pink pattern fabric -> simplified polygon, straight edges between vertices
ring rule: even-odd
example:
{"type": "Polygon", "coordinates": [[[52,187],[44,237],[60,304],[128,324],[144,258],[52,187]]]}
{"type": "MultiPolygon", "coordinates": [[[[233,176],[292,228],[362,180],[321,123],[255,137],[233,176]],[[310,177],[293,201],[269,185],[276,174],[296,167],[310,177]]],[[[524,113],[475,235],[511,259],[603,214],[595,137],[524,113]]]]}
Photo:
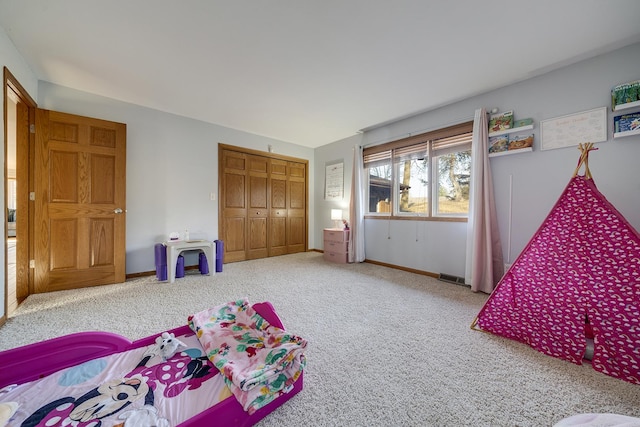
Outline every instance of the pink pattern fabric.
{"type": "Polygon", "coordinates": [[[581,365],[586,348],[585,326],[588,321],[594,335],[594,353],[592,364],[597,371],[640,385],[640,235],[598,190],[593,180],[580,176],[574,176],[548,216],[528,244],[499,283],[477,317],[477,326],[486,331],[525,343],[546,354],[581,365]]]}
{"type": "Polygon", "coordinates": [[[196,334],[207,356],[222,373],[228,387],[246,411],[250,414],[263,407],[278,397],[293,390],[294,384],[301,374],[306,364],[304,350],[308,344],[306,340],[270,324],[256,312],[246,298],[229,302],[210,309],[204,310],[189,317],[188,322],[191,328],[196,334]]]}

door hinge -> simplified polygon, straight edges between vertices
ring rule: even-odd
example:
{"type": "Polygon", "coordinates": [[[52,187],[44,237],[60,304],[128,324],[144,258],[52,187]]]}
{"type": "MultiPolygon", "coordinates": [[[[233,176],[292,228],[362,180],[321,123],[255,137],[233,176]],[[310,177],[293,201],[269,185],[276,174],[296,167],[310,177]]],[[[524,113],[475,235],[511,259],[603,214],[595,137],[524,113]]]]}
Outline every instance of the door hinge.
{"type": "Polygon", "coordinates": [[[30,123],[29,128],[30,133],[35,134],[36,132],[35,124],[31,124],[30,123]]]}
{"type": "Polygon", "coordinates": [[[29,200],[31,201],[35,201],[36,197],[35,199],[35,192],[30,192],[29,195],[29,200]]]}
{"type": "Polygon", "coordinates": [[[35,268],[35,260],[30,260],[29,263],[29,268],[35,268]]]}

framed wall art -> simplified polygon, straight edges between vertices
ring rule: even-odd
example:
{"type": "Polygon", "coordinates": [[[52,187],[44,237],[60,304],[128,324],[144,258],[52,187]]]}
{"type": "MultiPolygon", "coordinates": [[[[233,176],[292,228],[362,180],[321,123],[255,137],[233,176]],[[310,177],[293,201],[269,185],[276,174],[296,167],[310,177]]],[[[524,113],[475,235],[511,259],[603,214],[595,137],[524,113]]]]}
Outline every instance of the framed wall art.
{"type": "Polygon", "coordinates": [[[325,200],[342,200],[344,196],[344,165],[343,161],[336,161],[334,162],[326,163],[325,170],[325,200]]]}
{"type": "Polygon", "coordinates": [[[595,109],[540,121],[541,145],[541,150],[548,150],[568,147],[590,142],[594,143],[607,141],[607,106],[595,109]]]}

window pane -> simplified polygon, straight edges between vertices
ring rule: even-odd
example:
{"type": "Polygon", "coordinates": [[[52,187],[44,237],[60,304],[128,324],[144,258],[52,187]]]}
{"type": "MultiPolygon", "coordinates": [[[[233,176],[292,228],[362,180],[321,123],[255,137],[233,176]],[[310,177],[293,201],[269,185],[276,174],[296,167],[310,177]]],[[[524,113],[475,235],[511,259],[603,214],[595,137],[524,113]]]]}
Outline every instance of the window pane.
{"type": "Polygon", "coordinates": [[[383,213],[390,214],[391,210],[391,204],[392,200],[391,196],[392,180],[392,174],[391,161],[385,164],[378,164],[377,166],[368,168],[369,174],[369,213],[383,213]]]}
{"type": "Polygon", "coordinates": [[[406,213],[418,215],[426,215],[429,211],[428,197],[429,179],[428,157],[425,156],[421,158],[401,161],[397,163],[397,179],[399,195],[397,209],[399,214],[406,213]]]}
{"type": "Polygon", "coordinates": [[[469,210],[469,190],[471,159],[471,149],[468,150],[451,153],[437,157],[438,172],[437,187],[437,204],[436,215],[467,215],[469,210]]]}

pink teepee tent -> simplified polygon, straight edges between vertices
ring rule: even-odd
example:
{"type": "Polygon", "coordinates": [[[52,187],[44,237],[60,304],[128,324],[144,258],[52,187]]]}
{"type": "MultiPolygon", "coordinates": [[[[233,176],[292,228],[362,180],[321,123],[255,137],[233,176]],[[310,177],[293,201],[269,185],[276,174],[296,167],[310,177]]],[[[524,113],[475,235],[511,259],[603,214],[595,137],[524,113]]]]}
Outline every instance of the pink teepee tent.
{"type": "Polygon", "coordinates": [[[597,371],[640,385],[640,235],[598,190],[591,176],[588,166],[589,151],[594,150],[593,144],[580,144],[582,154],[573,177],[545,220],[494,290],[472,324],[472,328],[476,328],[525,343],[546,354],[581,365],[586,348],[586,333],[593,334],[594,349],[592,364],[597,371]],[[585,168],[584,176],[577,174],[583,164],[585,168]]]}

